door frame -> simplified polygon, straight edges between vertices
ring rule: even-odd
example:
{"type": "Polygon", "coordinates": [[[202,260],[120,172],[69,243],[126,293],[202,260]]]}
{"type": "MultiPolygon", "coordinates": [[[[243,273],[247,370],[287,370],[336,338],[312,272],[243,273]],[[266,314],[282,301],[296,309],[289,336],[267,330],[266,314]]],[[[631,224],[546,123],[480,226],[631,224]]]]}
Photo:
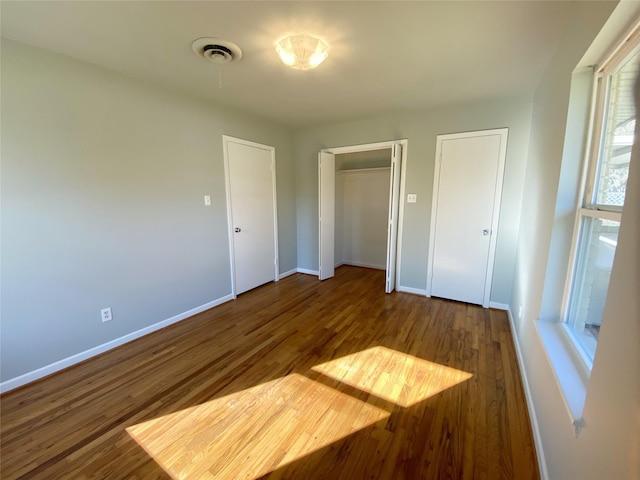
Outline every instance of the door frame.
{"type": "Polygon", "coordinates": [[[228,143],[235,143],[270,151],[271,157],[271,162],[273,206],[274,246],[274,281],[279,281],[278,231],[277,218],[276,166],[275,161],[275,147],[226,135],[222,135],[225,181],[226,198],[227,208],[227,225],[229,244],[231,285],[232,289],[231,293],[233,298],[237,298],[236,290],[235,259],[235,246],[234,242],[230,176],[228,149],[228,143]]]}
{"type": "MultiPolygon", "coordinates": [[[[408,139],[399,139],[372,143],[351,145],[347,146],[326,148],[321,150],[320,153],[327,153],[335,155],[339,154],[354,153],[386,149],[393,149],[393,145],[398,144],[402,146],[400,175],[399,210],[397,220],[397,226],[398,230],[397,237],[397,245],[395,263],[396,267],[395,284],[395,290],[398,291],[400,285],[401,269],[401,261],[403,230],[405,201],[405,189],[406,173],[408,154],[408,139]]],[[[319,240],[318,253],[318,271],[320,268],[320,251],[321,245],[319,240]]],[[[318,229],[322,228],[321,227],[319,218],[318,229]]],[[[320,231],[318,231],[318,237],[320,237],[320,231]]]]}
{"type": "Polygon", "coordinates": [[[427,281],[426,288],[427,296],[431,297],[435,242],[436,226],[438,203],[442,148],[443,141],[465,138],[470,138],[482,136],[497,135],[501,137],[497,171],[496,187],[494,193],[489,251],[483,296],[482,307],[489,308],[491,288],[495,263],[495,254],[496,248],[504,174],[508,133],[508,128],[486,130],[437,135],[436,140],[435,170],[434,175],[429,241],[428,254],[427,281]]]}

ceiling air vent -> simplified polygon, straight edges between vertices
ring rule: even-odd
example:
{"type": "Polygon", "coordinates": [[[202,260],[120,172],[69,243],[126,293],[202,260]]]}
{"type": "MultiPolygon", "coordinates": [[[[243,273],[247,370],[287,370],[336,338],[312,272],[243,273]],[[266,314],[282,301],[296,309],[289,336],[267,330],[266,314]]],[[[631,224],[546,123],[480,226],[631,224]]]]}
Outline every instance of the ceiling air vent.
{"type": "Polygon", "coordinates": [[[242,52],[238,46],[231,42],[215,38],[207,37],[197,39],[193,42],[192,47],[193,51],[200,57],[218,64],[224,64],[239,60],[242,58],[242,52]]]}

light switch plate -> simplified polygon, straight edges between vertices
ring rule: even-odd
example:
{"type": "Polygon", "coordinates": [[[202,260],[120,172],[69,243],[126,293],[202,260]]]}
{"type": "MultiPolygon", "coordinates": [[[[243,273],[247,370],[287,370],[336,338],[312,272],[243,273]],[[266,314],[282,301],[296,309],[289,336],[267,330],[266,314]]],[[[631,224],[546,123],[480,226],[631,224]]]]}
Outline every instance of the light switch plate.
{"type": "Polygon", "coordinates": [[[408,194],[407,197],[407,203],[416,203],[417,199],[417,194],[408,194]]]}
{"type": "Polygon", "coordinates": [[[210,206],[211,204],[211,197],[209,195],[205,195],[204,198],[204,205],[206,206],[210,206]]]}

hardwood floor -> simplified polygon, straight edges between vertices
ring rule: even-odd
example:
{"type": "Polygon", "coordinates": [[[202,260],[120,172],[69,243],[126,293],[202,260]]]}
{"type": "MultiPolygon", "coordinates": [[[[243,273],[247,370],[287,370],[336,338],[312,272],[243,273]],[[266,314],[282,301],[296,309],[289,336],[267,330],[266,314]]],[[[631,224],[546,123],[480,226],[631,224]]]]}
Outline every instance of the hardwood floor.
{"type": "Polygon", "coordinates": [[[155,478],[386,479],[460,478],[471,479],[535,479],[539,476],[527,409],[506,313],[458,303],[400,293],[385,295],[383,271],[341,266],[333,279],[321,282],[314,277],[297,274],[246,293],[239,298],[109,352],[53,376],[1,396],[1,478],[74,478],[151,479],[155,478]]]}

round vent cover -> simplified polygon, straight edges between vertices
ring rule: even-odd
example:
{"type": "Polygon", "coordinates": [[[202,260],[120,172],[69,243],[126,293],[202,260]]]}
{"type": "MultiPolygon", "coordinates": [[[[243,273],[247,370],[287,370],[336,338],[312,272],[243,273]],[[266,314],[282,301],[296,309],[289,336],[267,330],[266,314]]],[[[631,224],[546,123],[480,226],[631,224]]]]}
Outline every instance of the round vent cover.
{"type": "Polygon", "coordinates": [[[208,37],[204,37],[198,39],[193,42],[192,47],[194,53],[200,57],[218,64],[224,64],[239,60],[242,58],[242,51],[237,45],[229,41],[208,37]]]}

